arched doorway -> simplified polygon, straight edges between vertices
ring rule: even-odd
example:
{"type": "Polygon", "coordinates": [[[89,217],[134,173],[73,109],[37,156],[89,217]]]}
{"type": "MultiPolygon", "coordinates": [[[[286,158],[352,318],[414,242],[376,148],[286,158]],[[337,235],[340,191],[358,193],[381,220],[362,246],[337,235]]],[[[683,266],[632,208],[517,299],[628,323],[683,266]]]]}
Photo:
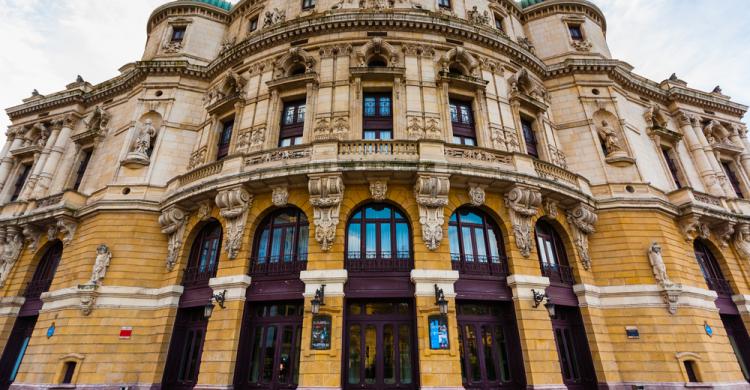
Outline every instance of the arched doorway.
{"type": "Polygon", "coordinates": [[[42,306],[41,294],[48,291],[52,283],[63,252],[63,244],[59,241],[55,241],[48,246],[23,294],[25,301],[22,306],[0,360],[0,389],[5,390],[14,382],[32,336],[38,317],[38,313],[42,306]]]}
{"type": "Polygon", "coordinates": [[[185,288],[180,300],[171,340],[161,387],[167,389],[192,389],[197,383],[208,320],[204,314],[204,307],[211,299],[212,291],[208,284],[209,279],[216,276],[222,241],[222,227],[218,221],[212,220],[202,227],[194,239],[189,255],[187,267],[184,272],[182,284],[185,288]]]}
{"type": "Polygon", "coordinates": [[[345,263],[349,276],[345,289],[346,296],[344,322],[343,389],[416,389],[418,385],[418,371],[415,322],[414,292],[409,276],[413,263],[411,227],[403,212],[395,207],[385,203],[369,203],[355,210],[346,225],[345,263]]]}
{"type": "Polygon", "coordinates": [[[508,272],[506,255],[501,231],[491,218],[479,209],[471,207],[462,207],[455,211],[450,218],[448,231],[452,264],[453,269],[459,271],[459,280],[455,283],[460,358],[463,386],[467,389],[525,388],[525,376],[511,293],[506,281],[508,272]]]}

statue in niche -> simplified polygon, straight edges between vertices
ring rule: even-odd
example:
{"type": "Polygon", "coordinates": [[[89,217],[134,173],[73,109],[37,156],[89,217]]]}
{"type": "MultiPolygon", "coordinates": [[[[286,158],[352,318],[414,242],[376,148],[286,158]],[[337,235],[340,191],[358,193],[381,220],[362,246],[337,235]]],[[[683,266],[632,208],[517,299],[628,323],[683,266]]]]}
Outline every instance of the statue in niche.
{"type": "Polygon", "coordinates": [[[606,152],[607,156],[609,156],[619,152],[619,153],[623,153],[623,149],[617,132],[614,128],[610,126],[607,120],[602,120],[601,125],[597,127],[597,131],[600,138],[604,145],[606,152]]]}
{"type": "Polygon", "coordinates": [[[107,245],[102,244],[97,247],[96,253],[97,252],[96,258],[91,277],[89,283],[98,285],[104,277],[109,266],[112,256],[112,254],[107,245]]]}
{"type": "Polygon", "coordinates": [[[660,286],[664,287],[673,285],[673,283],[668,276],[665,264],[663,260],[662,253],[662,248],[657,242],[653,242],[649,248],[648,253],[649,260],[652,266],[652,270],[657,281],[660,286]]]}
{"type": "Polygon", "coordinates": [[[150,162],[150,158],[153,148],[153,139],[157,136],[157,131],[153,125],[151,119],[147,119],[144,123],[144,125],[137,134],[137,135],[132,145],[131,151],[127,155],[123,163],[127,165],[148,165],[150,162]]]}

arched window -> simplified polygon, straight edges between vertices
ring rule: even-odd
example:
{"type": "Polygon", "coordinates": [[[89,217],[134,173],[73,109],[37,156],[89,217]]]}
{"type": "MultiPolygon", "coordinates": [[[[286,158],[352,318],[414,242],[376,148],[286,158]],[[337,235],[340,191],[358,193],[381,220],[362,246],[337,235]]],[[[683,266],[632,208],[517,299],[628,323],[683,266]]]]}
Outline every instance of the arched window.
{"type": "Polygon", "coordinates": [[[38,264],[34,274],[25,291],[24,297],[28,300],[38,299],[42,293],[48,291],[51,285],[62,255],[63,247],[61,241],[55,241],[46,251],[38,264]]]}
{"type": "Polygon", "coordinates": [[[217,271],[222,238],[222,228],[220,223],[214,220],[203,227],[196,236],[190,251],[188,265],[183,280],[183,285],[207,284],[209,279],[215,276],[217,271]]]}
{"type": "Polygon", "coordinates": [[[728,282],[725,278],[722,272],[718,262],[709,248],[706,243],[700,240],[694,240],[694,252],[704,277],[710,289],[717,292],[720,295],[732,295],[733,293],[731,288],[728,282]]]}
{"type": "Polygon", "coordinates": [[[357,271],[407,271],[411,269],[411,235],[409,223],[401,212],[389,205],[381,203],[367,205],[355,211],[347,225],[346,260],[346,266],[348,270],[357,271]]]}
{"type": "Polygon", "coordinates": [[[262,221],[255,238],[251,274],[298,272],[305,269],[307,260],[309,231],[308,221],[304,213],[296,208],[286,208],[275,212],[268,216],[262,221]]]}
{"type": "Polygon", "coordinates": [[[387,67],[388,65],[387,60],[382,56],[376,55],[371,57],[367,63],[368,67],[387,67]]]}
{"type": "Polygon", "coordinates": [[[462,208],[453,213],[450,219],[448,232],[453,269],[468,273],[481,273],[502,274],[507,274],[505,253],[499,229],[487,215],[477,210],[469,208],[462,208]]]}
{"type": "Polygon", "coordinates": [[[541,270],[543,275],[550,278],[550,282],[556,282],[566,284],[573,284],[574,280],[571,269],[569,265],[563,242],[560,236],[548,222],[541,220],[537,222],[535,232],[537,247],[541,270]]]}

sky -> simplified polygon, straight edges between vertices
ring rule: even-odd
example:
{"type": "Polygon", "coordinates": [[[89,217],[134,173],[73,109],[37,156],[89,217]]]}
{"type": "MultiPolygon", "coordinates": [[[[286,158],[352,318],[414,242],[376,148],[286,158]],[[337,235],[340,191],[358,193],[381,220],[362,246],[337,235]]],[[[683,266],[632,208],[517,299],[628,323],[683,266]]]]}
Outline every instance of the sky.
{"type": "MultiPolygon", "coordinates": [[[[0,105],[2,109],[17,105],[36,88],[42,95],[62,90],[80,74],[85,80],[95,84],[116,76],[121,66],[140,59],[146,39],[146,21],[152,10],[168,0],[0,0],[0,105]]],[[[603,10],[608,22],[607,38],[613,57],[632,64],[636,73],[656,81],[663,81],[674,72],[691,87],[710,92],[717,84],[736,101],[750,106],[750,37],[750,25],[746,18],[750,0],[591,0],[603,10]]],[[[4,111],[0,116],[0,143],[4,142],[4,134],[10,122],[4,111]]]]}

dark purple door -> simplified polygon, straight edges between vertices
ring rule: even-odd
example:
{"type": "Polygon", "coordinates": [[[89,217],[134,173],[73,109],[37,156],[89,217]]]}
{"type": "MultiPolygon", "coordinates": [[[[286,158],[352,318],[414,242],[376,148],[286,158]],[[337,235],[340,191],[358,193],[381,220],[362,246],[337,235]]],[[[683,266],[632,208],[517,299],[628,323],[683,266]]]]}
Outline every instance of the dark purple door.
{"type": "Polygon", "coordinates": [[[347,304],[344,350],[344,371],[343,380],[345,389],[417,389],[417,366],[414,330],[414,315],[412,303],[404,301],[379,301],[377,302],[356,302],[347,304]]]}
{"type": "Polygon", "coordinates": [[[525,388],[525,376],[519,339],[516,327],[512,304],[495,302],[485,303],[458,303],[459,350],[461,359],[462,377],[463,384],[466,389],[520,389],[525,388]]]}
{"type": "Polygon", "coordinates": [[[578,307],[558,306],[556,308],[556,316],[551,320],[564,384],[570,389],[597,389],[597,383],[595,372],[588,344],[582,319],[578,307]]]}
{"type": "Polygon", "coordinates": [[[741,316],[737,315],[721,315],[722,322],[726,330],[731,345],[737,357],[738,362],[742,370],[745,379],[750,382],[750,338],[744,326],[741,316]]]}
{"type": "Polygon", "coordinates": [[[167,359],[167,363],[162,384],[162,389],[191,389],[196,385],[199,373],[202,353],[208,321],[204,316],[204,310],[203,306],[188,308],[182,308],[178,310],[167,359]]]}
{"type": "Polygon", "coordinates": [[[303,306],[301,302],[289,303],[262,303],[248,302],[246,305],[234,384],[234,389],[295,389],[298,383],[299,373],[299,355],[302,332],[303,306]]]}
{"type": "Polygon", "coordinates": [[[4,390],[8,389],[15,379],[17,373],[20,366],[29,343],[38,317],[36,316],[22,317],[17,318],[4,351],[0,360],[0,389],[4,390]]]}

